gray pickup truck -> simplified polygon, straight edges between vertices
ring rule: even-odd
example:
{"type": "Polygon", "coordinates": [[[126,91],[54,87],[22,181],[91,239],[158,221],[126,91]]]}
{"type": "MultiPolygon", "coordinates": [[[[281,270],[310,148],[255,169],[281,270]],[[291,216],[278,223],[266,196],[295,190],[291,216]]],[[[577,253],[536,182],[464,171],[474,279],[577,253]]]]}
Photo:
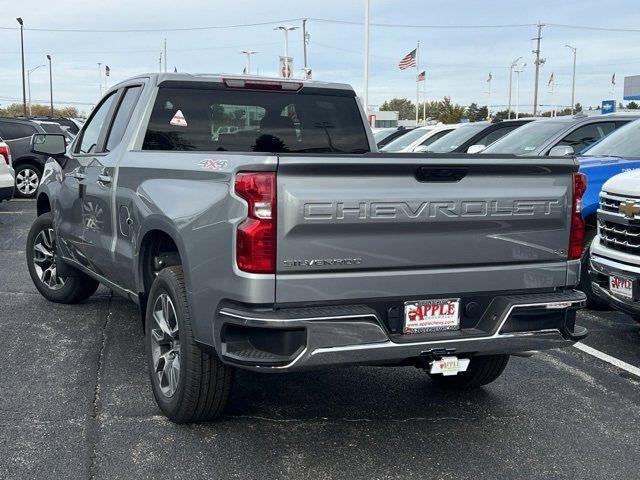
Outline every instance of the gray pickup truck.
{"type": "Polygon", "coordinates": [[[63,136],[36,133],[32,139],[33,152],[50,155],[37,196],[37,218],[28,235],[26,253],[31,278],[44,297],[54,302],[80,302],[93,294],[100,282],[140,306],[152,390],[162,411],[176,423],[214,419],[225,406],[236,367],[262,372],[284,372],[340,365],[411,365],[424,369],[433,380],[447,387],[468,388],[487,384],[502,374],[510,355],[567,346],[586,336],[586,329],[575,325],[575,311],[585,304],[585,295],[572,289],[579,280],[583,229],[579,208],[584,180],[572,158],[522,158],[506,156],[379,154],[354,91],[348,85],[220,75],[151,74],[133,78],[112,87],[93,112],[73,143],[65,150],[63,136]]]}

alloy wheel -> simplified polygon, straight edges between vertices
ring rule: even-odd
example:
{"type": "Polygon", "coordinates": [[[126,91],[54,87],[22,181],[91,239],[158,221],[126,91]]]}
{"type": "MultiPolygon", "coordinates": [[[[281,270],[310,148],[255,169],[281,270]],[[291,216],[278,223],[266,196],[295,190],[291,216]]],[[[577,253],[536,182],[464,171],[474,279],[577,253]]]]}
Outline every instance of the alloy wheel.
{"type": "Polygon", "coordinates": [[[173,302],[167,293],[162,292],[154,302],[153,315],[155,326],[151,331],[153,368],[161,391],[166,397],[172,397],[177,389],[180,376],[180,345],[177,313],[173,302]]]}
{"type": "Polygon", "coordinates": [[[55,244],[55,235],[52,228],[47,228],[40,231],[35,238],[33,249],[33,260],[36,272],[40,281],[52,290],[58,290],[64,286],[66,278],[57,275],[57,258],[55,244]]]}
{"type": "Polygon", "coordinates": [[[33,195],[36,191],[38,187],[39,183],[39,179],[38,175],[36,171],[30,168],[25,168],[16,173],[16,187],[19,192],[24,195],[33,195]]]}

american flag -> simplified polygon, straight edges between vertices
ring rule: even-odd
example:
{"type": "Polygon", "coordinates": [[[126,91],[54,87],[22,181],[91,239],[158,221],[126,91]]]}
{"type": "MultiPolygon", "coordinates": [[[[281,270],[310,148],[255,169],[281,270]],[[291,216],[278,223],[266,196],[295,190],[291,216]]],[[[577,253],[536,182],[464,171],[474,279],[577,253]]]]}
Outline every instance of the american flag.
{"type": "Polygon", "coordinates": [[[110,67],[105,65],[105,76],[110,76],[110,67]]]}
{"type": "Polygon", "coordinates": [[[398,65],[400,70],[403,70],[408,68],[417,66],[416,61],[416,59],[417,49],[415,49],[403,57],[400,61],[398,65]]]}
{"type": "Polygon", "coordinates": [[[416,80],[417,82],[424,81],[425,81],[426,77],[426,71],[422,71],[422,72],[418,74],[416,80]]]}
{"type": "Polygon", "coordinates": [[[492,75],[493,74],[489,73],[486,81],[488,83],[492,81],[492,75]]]}
{"type": "Polygon", "coordinates": [[[548,82],[548,86],[549,86],[554,83],[554,73],[551,73],[551,75],[548,82]]]}
{"type": "Polygon", "coordinates": [[[612,75],[611,82],[612,85],[616,85],[616,75],[615,73],[612,75]]]}

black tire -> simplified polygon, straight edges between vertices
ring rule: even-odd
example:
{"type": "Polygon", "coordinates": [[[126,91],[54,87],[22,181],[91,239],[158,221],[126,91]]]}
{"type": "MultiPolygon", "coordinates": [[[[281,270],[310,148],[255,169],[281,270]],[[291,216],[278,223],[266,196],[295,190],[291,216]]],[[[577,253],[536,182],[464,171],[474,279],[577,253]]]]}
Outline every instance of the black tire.
{"type": "Polygon", "coordinates": [[[154,280],[148,298],[145,322],[145,345],[147,362],[153,393],[159,407],[170,420],[176,423],[188,423],[214,420],[221,415],[228,401],[234,377],[234,369],[222,363],[214,352],[208,353],[199,348],[194,339],[182,268],[179,265],[163,269],[154,280]],[[164,293],[172,301],[176,318],[167,322],[171,329],[177,326],[176,333],[172,334],[173,344],[161,346],[156,336],[162,335],[154,316],[154,311],[158,302],[162,303],[164,293]],[[153,357],[166,348],[165,354],[169,355],[171,350],[175,350],[174,334],[178,340],[178,354],[167,358],[172,359],[179,356],[179,375],[172,392],[165,380],[166,376],[161,380],[158,371],[168,361],[155,361],[153,357]]]}
{"type": "Polygon", "coordinates": [[[36,196],[38,187],[42,178],[42,167],[34,163],[21,163],[15,170],[15,185],[14,196],[17,198],[33,198],[36,196]],[[22,191],[24,187],[19,188],[20,180],[26,177],[31,177],[34,173],[37,177],[37,184],[30,187],[36,187],[30,192],[22,191]]]}
{"type": "Polygon", "coordinates": [[[473,389],[490,383],[497,379],[503,372],[509,360],[509,355],[489,355],[472,357],[466,372],[461,372],[454,376],[444,376],[440,374],[431,374],[427,372],[432,381],[441,386],[454,389],[473,389]]]}
{"type": "Polygon", "coordinates": [[[595,229],[588,229],[585,233],[585,248],[581,257],[581,265],[580,280],[578,285],[578,289],[584,292],[587,297],[587,308],[594,310],[611,310],[611,308],[607,302],[597,297],[593,291],[589,272],[590,270],[589,260],[590,254],[590,245],[597,232],[595,229]]]}
{"type": "Polygon", "coordinates": [[[55,238],[53,234],[52,213],[46,213],[36,218],[30,229],[27,237],[26,256],[29,273],[34,284],[43,297],[52,302],[68,304],[77,303],[87,299],[97,290],[99,283],[95,280],[82,272],[73,269],[74,275],[67,277],[61,277],[63,284],[57,287],[56,282],[50,281],[52,277],[44,277],[48,282],[42,279],[38,270],[39,268],[41,273],[47,267],[53,266],[54,272],[56,263],[61,261],[57,259],[55,238]],[[50,261],[44,260],[37,265],[35,259],[37,254],[38,258],[47,259],[48,257],[35,250],[36,245],[41,245],[45,232],[49,232],[51,249],[53,257],[50,261]]]}

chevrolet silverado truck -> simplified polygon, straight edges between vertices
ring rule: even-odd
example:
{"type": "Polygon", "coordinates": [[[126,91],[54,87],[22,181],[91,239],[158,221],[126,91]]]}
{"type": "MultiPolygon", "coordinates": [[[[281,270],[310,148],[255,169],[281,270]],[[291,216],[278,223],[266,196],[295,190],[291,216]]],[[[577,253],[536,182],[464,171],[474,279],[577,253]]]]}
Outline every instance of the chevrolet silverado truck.
{"type": "Polygon", "coordinates": [[[433,381],[450,388],[475,388],[497,379],[511,355],[571,345],[586,335],[586,329],[575,324],[575,312],[586,303],[584,294],[573,289],[579,279],[584,228],[579,201],[586,185],[573,158],[378,153],[354,90],[347,85],[241,76],[179,74],[145,74],[113,86],[98,104],[72,144],[66,149],[61,135],[37,134],[32,137],[32,151],[49,156],[37,197],[37,217],[27,237],[27,266],[37,288],[49,301],[69,303],[88,299],[100,283],[138,304],[143,322],[147,363],[153,393],[161,410],[174,422],[203,421],[220,415],[229,395],[235,368],[264,372],[285,372],[342,365],[405,365],[423,368],[433,381]]]}
{"type": "Polygon", "coordinates": [[[585,242],[586,247],[582,259],[582,272],[580,284],[580,288],[587,296],[587,306],[591,308],[606,308],[609,303],[594,293],[589,273],[589,246],[596,235],[598,226],[598,213],[600,202],[600,193],[605,182],[620,173],[640,168],[640,120],[636,120],[617,129],[584,152],[578,159],[580,166],[579,171],[585,175],[587,182],[587,187],[582,199],[582,213],[586,223],[585,242]]]}
{"type": "Polygon", "coordinates": [[[604,184],[600,197],[600,205],[598,211],[598,233],[591,244],[590,275],[594,294],[609,305],[632,316],[635,320],[640,321],[640,170],[633,170],[613,177],[604,184]]]}

